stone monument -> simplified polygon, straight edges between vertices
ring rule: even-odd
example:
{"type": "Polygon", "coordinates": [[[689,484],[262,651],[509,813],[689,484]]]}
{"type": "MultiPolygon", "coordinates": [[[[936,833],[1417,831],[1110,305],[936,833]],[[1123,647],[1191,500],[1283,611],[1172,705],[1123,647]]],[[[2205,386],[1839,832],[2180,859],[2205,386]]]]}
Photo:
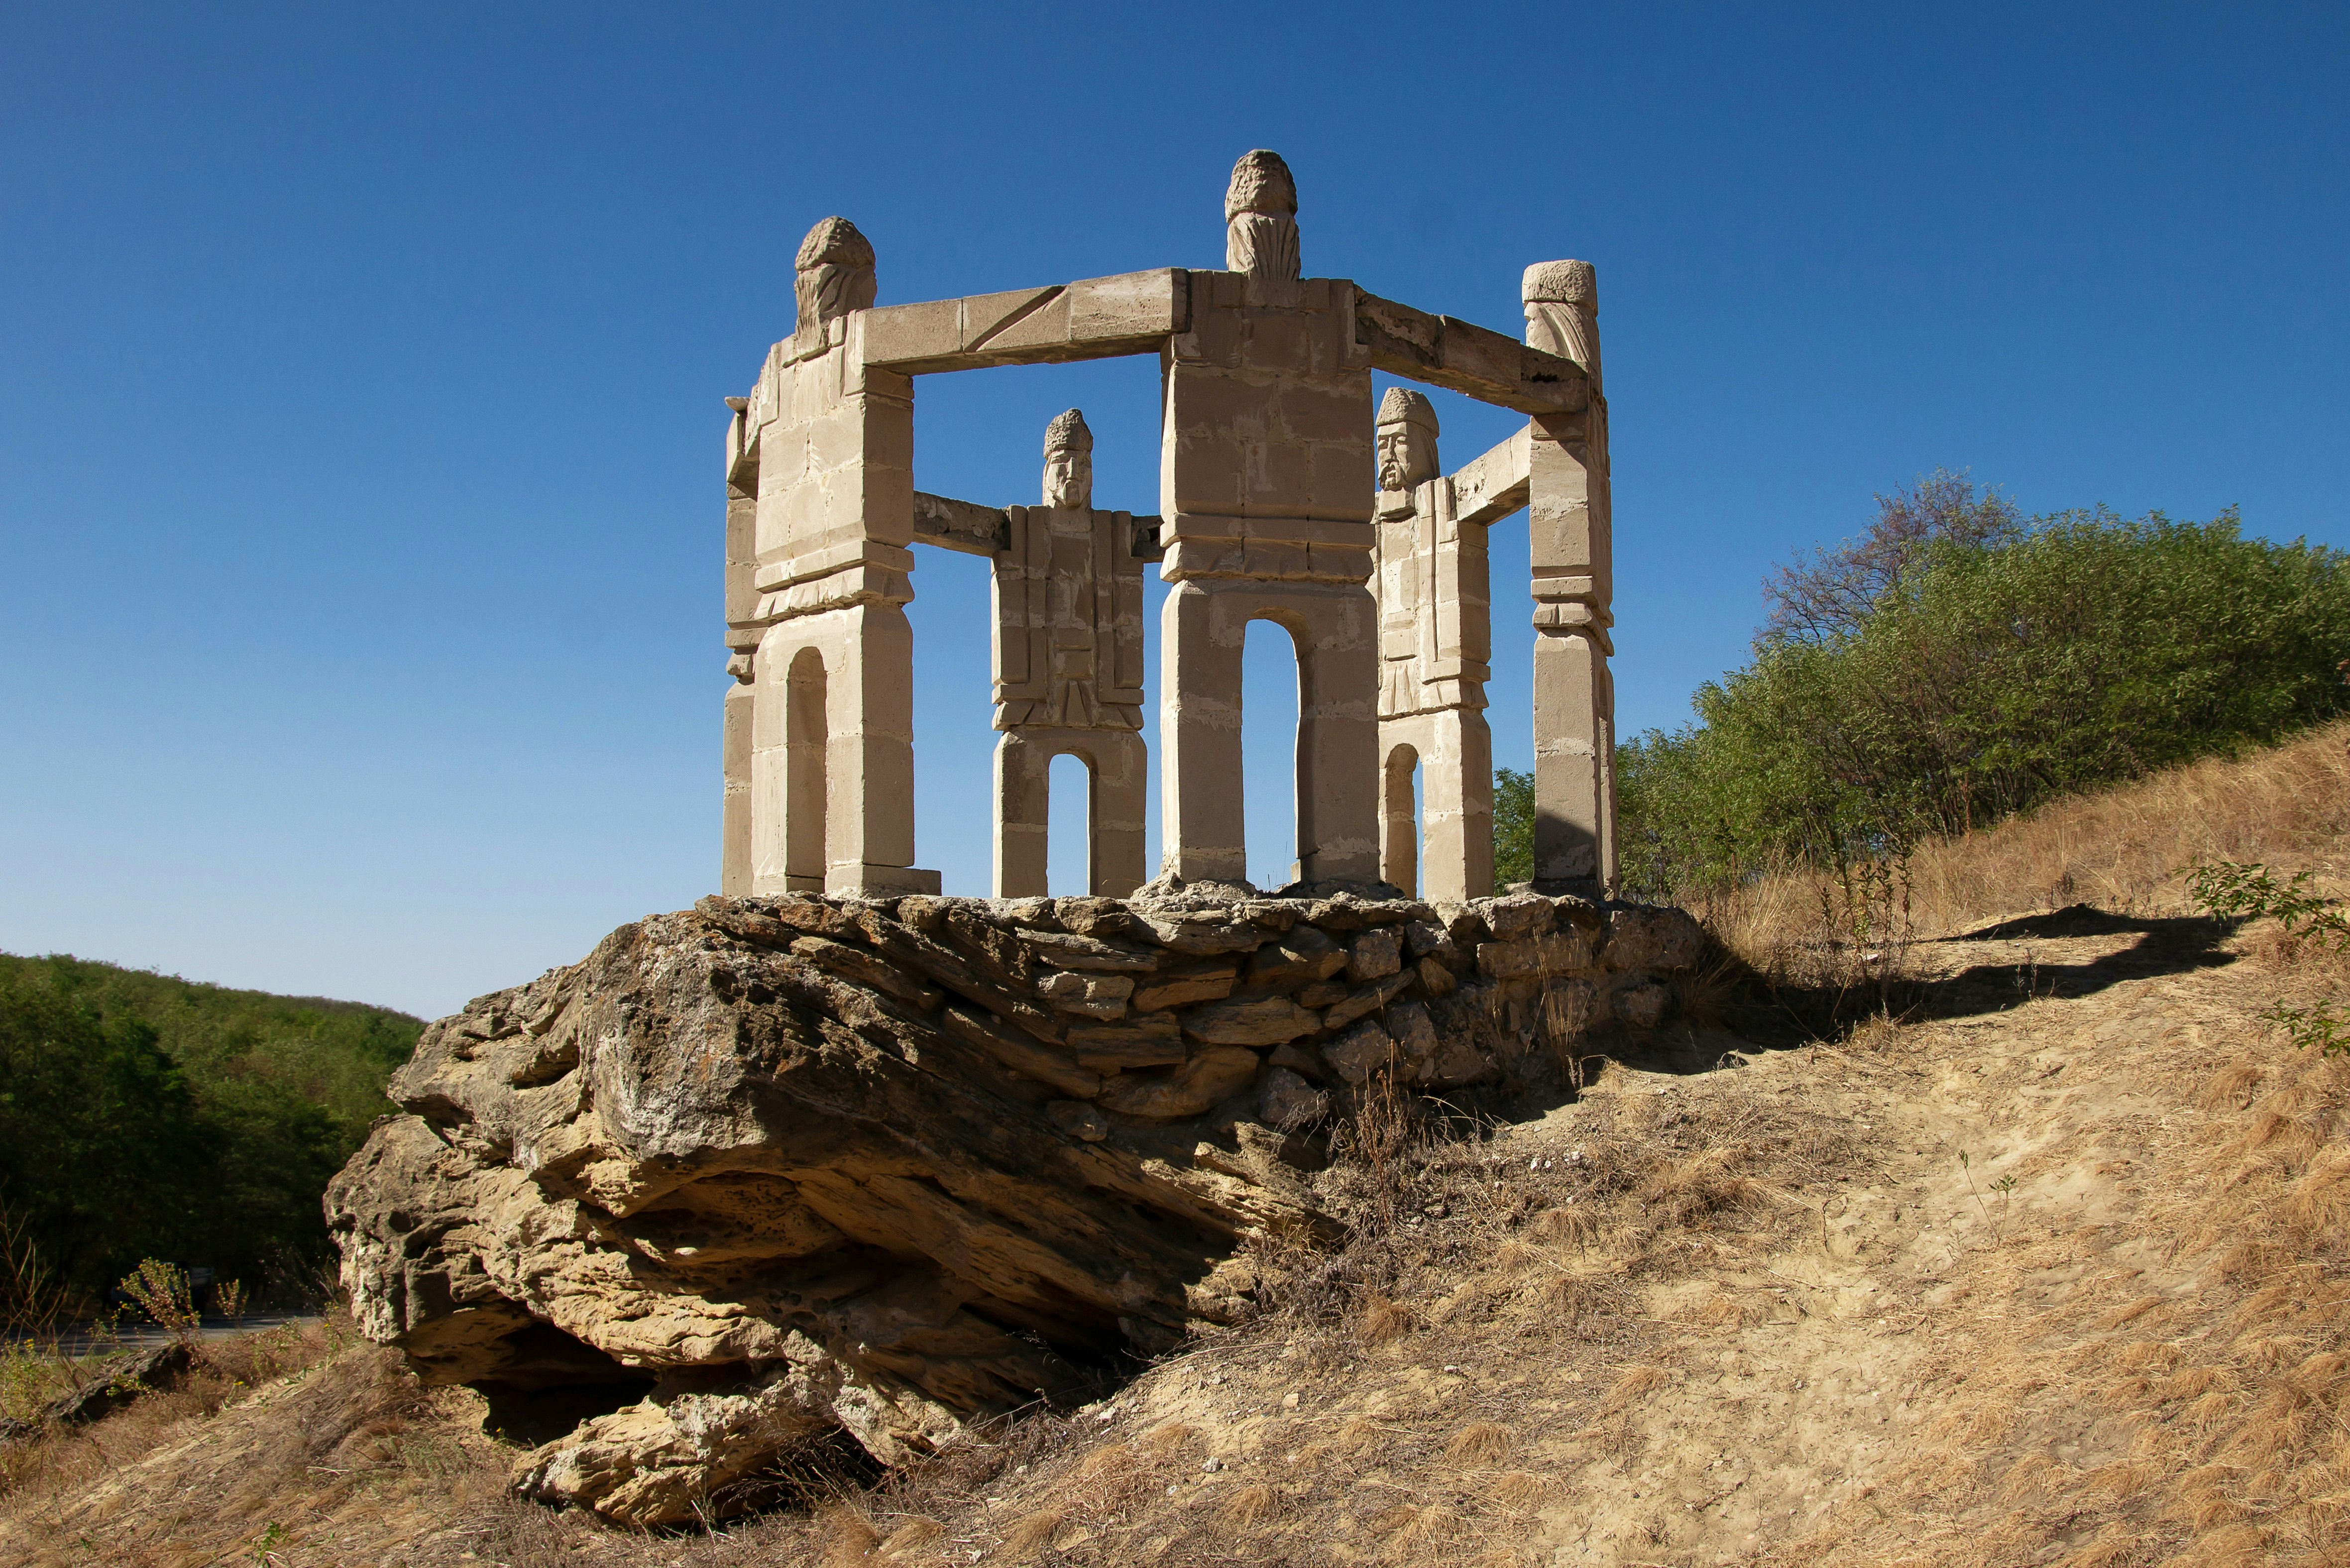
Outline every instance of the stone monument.
{"type": "Polygon", "coordinates": [[[1302,276],[1295,180],[1280,156],[1259,149],[1237,161],[1224,192],[1225,271],[1168,269],[919,304],[876,306],[872,246],[842,218],[818,223],[797,257],[795,332],[775,347],[750,397],[729,400],[727,621],[733,689],[726,701],[723,889],[732,894],[812,891],[877,896],[935,888],[936,875],[915,867],[910,602],[916,543],[987,556],[995,568],[996,893],[1029,897],[1044,890],[1045,772],[1052,755],[1078,754],[1091,772],[1091,889],[1123,894],[1139,883],[1139,563],[1156,559],[1171,588],[1160,618],[1161,886],[1242,888],[1247,864],[1241,767],[1241,648],[1250,622],[1273,621],[1291,636],[1299,665],[1295,880],[1375,889],[1388,874],[1448,898],[1490,890],[1491,785],[1482,688],[1491,658],[1483,531],[1518,509],[1529,511],[1536,614],[1537,883],[1551,890],[1599,892],[1613,870],[1607,463],[1592,269],[1580,262],[1542,264],[1526,271],[1526,342],[1379,298],[1342,279],[1302,276]],[[913,382],[922,374],[1147,353],[1162,365],[1161,515],[1138,518],[1077,503],[1081,418],[1063,428],[1044,506],[1003,509],[913,492],[913,382]],[[1373,370],[1461,392],[1531,416],[1526,430],[1449,477],[1437,472],[1433,410],[1415,392],[1373,418],[1373,370]],[[1413,765],[1423,772],[1428,865],[1400,852],[1413,837],[1407,795],[1413,765]]]}
{"type": "Polygon", "coordinates": [[[1424,394],[1391,387],[1381,402],[1378,426],[1378,596],[1380,614],[1379,748],[1382,763],[1382,875],[1388,883],[1434,900],[1458,901],[1492,893],[1493,877],[1492,746],[1484,710],[1491,643],[1486,524],[1459,520],[1453,480],[1440,472],[1437,415],[1424,394]],[[1412,782],[1415,765],[1420,770],[1426,845],[1424,864],[1418,864],[1412,782]]]}
{"type": "Polygon", "coordinates": [[[993,556],[994,727],[1003,732],[995,751],[994,896],[1019,898],[1046,894],[1048,764],[1056,756],[1076,755],[1089,774],[1089,892],[1123,898],[1143,883],[1147,749],[1142,738],[1143,585],[1131,514],[1092,509],[1092,435],[1077,409],[1055,418],[1046,431],[1042,505],[1006,509],[1007,546],[993,556]]]}

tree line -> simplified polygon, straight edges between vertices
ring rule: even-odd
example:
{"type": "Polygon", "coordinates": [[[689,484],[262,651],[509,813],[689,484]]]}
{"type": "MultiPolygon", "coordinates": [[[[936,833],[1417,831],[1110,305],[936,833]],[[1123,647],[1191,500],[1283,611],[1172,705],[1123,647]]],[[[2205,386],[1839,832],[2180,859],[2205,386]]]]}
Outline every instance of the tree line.
{"type": "Polygon", "coordinates": [[[318,1201],[327,1181],[361,1143],[374,1117],[391,1109],[382,1092],[389,1075],[412,1051],[422,1021],[389,1009],[212,986],[70,957],[0,957],[0,1200],[51,1269],[93,1297],[145,1257],[209,1267],[256,1288],[304,1289],[332,1258],[318,1201]]]}

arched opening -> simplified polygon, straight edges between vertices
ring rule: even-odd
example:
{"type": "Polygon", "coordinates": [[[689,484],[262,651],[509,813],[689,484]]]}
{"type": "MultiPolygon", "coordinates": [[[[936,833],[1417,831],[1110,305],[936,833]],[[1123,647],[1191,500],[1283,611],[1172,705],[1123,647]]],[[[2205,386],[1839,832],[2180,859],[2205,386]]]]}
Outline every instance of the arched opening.
{"type": "Polygon", "coordinates": [[[1302,771],[1300,719],[1304,673],[1294,634],[1275,621],[1258,619],[1247,624],[1243,649],[1242,742],[1244,826],[1248,880],[1268,892],[1294,881],[1299,877],[1298,790],[1302,771]]]}
{"type": "Polygon", "coordinates": [[[1092,825],[1094,813],[1092,768],[1086,759],[1073,753],[1062,753],[1050,761],[1047,776],[1047,826],[1046,872],[1048,895],[1055,897],[1080,896],[1091,893],[1094,880],[1092,825]]]}
{"type": "Polygon", "coordinates": [[[1399,743],[1389,751],[1385,763],[1381,803],[1381,876],[1408,896],[1418,896],[1422,850],[1422,828],[1419,756],[1413,746],[1399,743]]]}
{"type": "Polygon", "coordinates": [[[827,852],[827,674],[820,653],[813,648],[804,648],[794,657],[786,679],[785,745],[786,755],[785,844],[786,887],[793,891],[822,893],[825,888],[827,852]]]}

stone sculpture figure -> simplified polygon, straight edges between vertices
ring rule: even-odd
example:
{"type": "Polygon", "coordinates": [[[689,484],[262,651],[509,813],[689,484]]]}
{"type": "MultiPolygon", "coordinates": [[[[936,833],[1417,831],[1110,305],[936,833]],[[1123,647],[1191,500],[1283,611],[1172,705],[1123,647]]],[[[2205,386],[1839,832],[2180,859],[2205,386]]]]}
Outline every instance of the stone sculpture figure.
{"type": "Polygon", "coordinates": [[[1375,882],[1378,876],[1376,606],[1367,588],[1372,548],[1371,358],[1356,334],[1356,289],[1344,280],[1297,278],[1294,185],[1277,155],[1256,151],[1236,165],[1226,201],[1230,271],[1189,274],[1188,329],[1170,336],[1162,356],[1162,577],[1173,585],[1162,612],[1162,871],[1188,881],[1243,882],[1246,870],[1240,727],[1242,647],[1248,622],[1270,619],[1290,631],[1300,660],[1296,877],[1307,881],[1375,882]]]}
{"type": "Polygon", "coordinates": [[[1611,673],[1612,528],[1606,404],[1602,393],[1595,271],[1588,263],[1569,260],[1529,266],[1523,282],[1527,345],[1576,362],[1588,377],[1588,404],[1577,413],[1534,417],[1528,465],[1532,591],[1535,605],[1534,709],[1536,740],[1534,877],[1537,885],[1587,892],[1612,886],[1616,879],[1613,686],[1611,673]]]}
{"type": "Polygon", "coordinates": [[[1293,283],[1301,277],[1299,238],[1295,217],[1297,203],[1294,177],[1279,154],[1258,149],[1244,155],[1234,167],[1225,199],[1227,227],[1227,268],[1260,282],[1293,283]]]}
{"type": "Polygon", "coordinates": [[[1090,779],[1088,890],[1096,896],[1126,897],[1143,882],[1147,747],[1140,734],[1143,667],[1143,587],[1131,514],[1092,509],[1092,435],[1078,410],[1054,418],[1045,433],[1042,505],[1006,508],[1008,545],[993,558],[994,727],[1003,732],[995,751],[994,896],[1014,898],[1045,895],[1049,763],[1056,755],[1076,755],[1086,763],[1090,779]]]}
{"type": "Polygon", "coordinates": [[[1452,480],[1440,472],[1436,411],[1423,393],[1391,387],[1378,410],[1378,594],[1379,618],[1382,877],[1405,892],[1448,902],[1485,896],[1492,892],[1492,776],[1490,731],[1483,711],[1491,654],[1487,527],[1460,518],[1452,480]],[[1426,863],[1419,863],[1412,783],[1414,766],[1419,768],[1426,863]]]}
{"type": "Polygon", "coordinates": [[[815,225],[797,254],[795,332],[773,347],[751,397],[736,400],[729,441],[728,638],[737,686],[727,705],[725,845],[722,883],[730,892],[935,893],[938,874],[914,868],[911,632],[902,607],[912,598],[912,389],[910,376],[867,363],[861,335],[850,329],[876,298],[874,251],[851,223],[835,216],[815,225]]]}

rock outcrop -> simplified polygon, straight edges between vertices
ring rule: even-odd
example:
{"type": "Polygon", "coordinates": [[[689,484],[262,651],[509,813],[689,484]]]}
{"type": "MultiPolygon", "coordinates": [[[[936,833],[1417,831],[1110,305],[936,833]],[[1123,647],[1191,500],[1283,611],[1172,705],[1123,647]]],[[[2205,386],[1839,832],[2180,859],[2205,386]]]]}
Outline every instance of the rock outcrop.
{"type": "Polygon", "coordinates": [[[362,1331],[402,1350],[425,1381],[481,1388],[495,1425],[538,1446],[516,1474],[520,1490],[650,1526],[724,1509],[790,1448],[845,1431],[885,1465],[931,1450],[970,1417],[1077,1391],[1122,1357],[1166,1350],[1195,1322],[1231,1322],[1247,1272],[1231,1260],[1243,1238],[1286,1229],[1333,1234],[1306,1179],[1322,1156],[1315,1127],[1380,1073],[1453,1092],[1536,1072],[1553,1041],[1617,1020],[1648,1027],[1670,1007],[1670,976],[1700,957],[1699,929],[1680,911],[1519,895],[1442,909],[1403,899],[1232,898],[1154,887],[1146,899],[717,898],[617,929],[581,963],[475,1002],[429,1029],[390,1089],[405,1114],[385,1118],[330,1188],[326,1205],[362,1331]]]}

